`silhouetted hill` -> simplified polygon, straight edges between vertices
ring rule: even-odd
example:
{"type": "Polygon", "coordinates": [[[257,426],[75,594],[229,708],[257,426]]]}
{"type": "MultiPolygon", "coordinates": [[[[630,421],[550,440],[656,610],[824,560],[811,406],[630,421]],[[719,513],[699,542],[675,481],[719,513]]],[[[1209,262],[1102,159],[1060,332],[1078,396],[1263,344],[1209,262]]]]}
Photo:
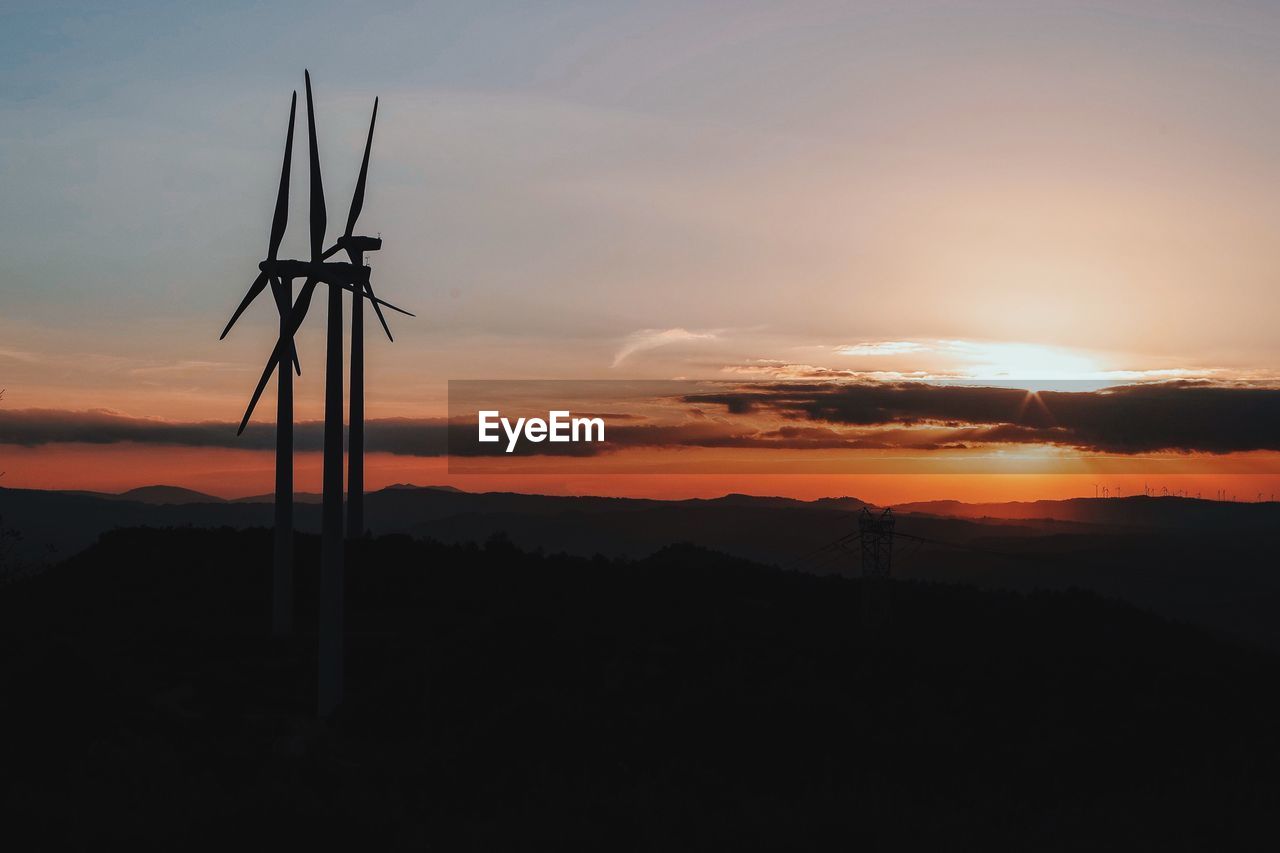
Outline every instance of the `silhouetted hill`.
{"type": "MultiPolygon", "coordinates": [[[[1124,500],[1085,501],[1110,520],[1107,524],[1032,518],[961,518],[900,511],[893,572],[897,577],[975,584],[994,589],[1087,589],[1280,649],[1280,578],[1273,570],[1273,525],[1265,523],[1268,506],[1150,498],[1140,506],[1186,514],[1182,525],[1121,525],[1113,507],[1123,507],[1124,500]]],[[[690,543],[739,557],[819,574],[858,575],[861,561],[854,541],[822,549],[857,529],[855,510],[864,505],[852,497],[809,502],[735,495],[713,500],[664,501],[589,497],[556,497],[511,493],[469,493],[437,488],[398,487],[368,494],[366,506],[370,526],[377,533],[405,533],[453,544],[477,543],[501,533],[519,547],[584,556],[643,558],[674,542],[690,543]]],[[[271,503],[153,505],[64,493],[0,489],[0,518],[25,533],[19,556],[29,561],[58,559],[88,546],[105,530],[141,525],[251,528],[272,525],[271,503]]],[[[299,504],[296,514],[299,531],[318,531],[319,505],[299,504]]]]}
{"type": "MultiPolygon", "coordinates": [[[[406,490],[429,489],[461,493],[463,491],[451,486],[419,486],[411,484],[394,484],[388,486],[383,490],[396,490],[401,491],[406,490]]],[[[295,503],[321,503],[323,495],[319,493],[295,492],[294,497],[295,503]]],[[[253,502],[257,503],[266,502],[274,502],[274,493],[260,494],[234,499],[239,502],[253,502]]]]}
{"type": "Polygon", "coordinates": [[[838,498],[824,498],[813,501],[805,501],[793,498],[769,496],[757,496],[738,493],[732,493],[720,497],[707,499],[692,499],[668,502],[687,505],[710,504],[728,506],[737,506],[757,508],[766,507],[789,509],[809,509],[816,508],[852,511],[860,509],[868,504],[855,498],[844,497],[838,498]]]}
{"type": "Polygon", "coordinates": [[[60,490],[53,493],[81,497],[92,497],[114,501],[132,501],[157,505],[201,503],[222,503],[225,499],[181,487],[162,485],[154,485],[135,488],[121,493],[112,493],[82,490],[60,490]]]}
{"type": "MultiPolygon", "coordinates": [[[[792,499],[733,495],[711,500],[670,501],[582,496],[551,496],[501,492],[471,493],[440,487],[395,486],[366,495],[366,514],[370,528],[377,533],[405,532],[457,541],[480,541],[497,532],[505,532],[518,544],[585,555],[644,556],[674,541],[688,541],[762,560],[785,560],[804,550],[813,536],[823,536],[832,524],[846,523],[848,510],[863,504],[852,499],[812,504],[792,499]]],[[[271,495],[233,501],[145,503],[122,496],[30,490],[0,489],[0,517],[24,532],[26,554],[36,560],[52,550],[54,558],[67,557],[92,543],[100,533],[119,527],[143,525],[221,527],[243,527],[272,524],[271,495]]],[[[298,495],[296,523],[301,531],[319,530],[318,496],[298,495]]]]}
{"type": "Polygon", "coordinates": [[[1211,528],[1225,530],[1274,529],[1280,525],[1280,502],[1261,502],[1253,503],[1203,500],[1195,498],[1134,496],[1122,498],[1080,498],[1064,500],[1043,500],[1031,502],[967,503],[956,501],[935,501],[908,503],[896,506],[897,511],[974,519],[1047,519],[1113,526],[1165,528],[1181,528],[1191,525],[1202,529],[1211,528]]]}
{"type": "Polygon", "coordinates": [[[268,641],[270,531],[120,530],[61,566],[5,589],[0,599],[0,761],[7,834],[52,848],[225,849],[241,846],[469,850],[1274,850],[1274,804],[1280,796],[1280,660],[1081,592],[1024,595],[920,583],[890,584],[890,622],[876,630],[861,621],[867,588],[857,580],[782,572],[693,547],[668,548],[639,561],[534,555],[497,539],[480,548],[389,537],[358,543],[348,559],[348,699],[332,726],[309,720],[314,699],[316,539],[298,537],[298,635],[290,641],[268,641]]]}
{"type": "Polygon", "coordinates": [[[117,499],[157,504],[223,503],[223,499],[193,490],[174,486],[156,485],[131,489],[118,495],[117,499]]]}
{"type": "MultiPolygon", "coordinates": [[[[294,500],[295,504],[321,504],[323,496],[319,493],[299,492],[294,493],[294,500]]],[[[274,503],[274,493],[267,493],[265,494],[247,496],[233,499],[232,502],[241,503],[274,503]]]]}
{"type": "Polygon", "coordinates": [[[268,504],[239,504],[228,502],[185,504],[153,504],[124,498],[117,495],[0,488],[0,519],[22,533],[19,558],[29,561],[52,561],[70,556],[89,546],[104,532],[118,528],[145,525],[178,526],[230,526],[239,528],[270,525],[272,521],[272,507],[268,504]]]}

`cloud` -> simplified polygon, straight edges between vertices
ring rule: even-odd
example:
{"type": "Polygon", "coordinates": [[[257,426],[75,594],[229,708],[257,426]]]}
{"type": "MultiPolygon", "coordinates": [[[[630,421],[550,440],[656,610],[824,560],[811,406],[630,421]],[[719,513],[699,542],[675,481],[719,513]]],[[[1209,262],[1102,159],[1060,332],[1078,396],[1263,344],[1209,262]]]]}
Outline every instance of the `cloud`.
{"type": "MultiPolygon", "coordinates": [[[[669,398],[671,422],[644,420],[629,414],[608,414],[606,443],[518,443],[514,456],[593,456],[638,448],[724,448],[846,450],[891,449],[933,451],[998,444],[1047,445],[1120,455],[1167,451],[1217,454],[1252,451],[1280,451],[1280,388],[1181,381],[1083,391],[1044,391],[1033,394],[1022,389],[899,382],[838,383],[814,381],[761,383],[669,398]]],[[[62,443],[133,443],[274,450],[274,425],[253,423],[240,438],[231,422],[174,422],[132,417],[105,410],[77,411],[30,409],[0,411],[0,444],[32,446],[62,443]]],[[[433,418],[385,418],[366,421],[366,450],[417,457],[504,455],[502,445],[479,444],[474,421],[433,418]]],[[[322,448],[323,422],[305,421],[295,424],[295,445],[299,451],[318,451],[322,448]]]]}
{"type": "MultiPolygon", "coordinates": [[[[229,422],[178,422],[132,417],[109,410],[72,411],[47,409],[0,410],[0,443],[30,447],[66,443],[108,444],[129,443],[175,446],[229,448],[247,450],[275,450],[274,424],[250,424],[242,436],[236,436],[236,424],[229,422]]],[[[749,444],[753,429],[706,420],[669,425],[631,423],[637,416],[610,414],[607,444],[568,443],[562,444],[520,442],[512,456],[592,456],[625,448],[692,446],[724,447],[749,444]]],[[[503,445],[479,444],[475,422],[440,418],[384,418],[365,421],[366,451],[418,457],[455,456],[505,456],[503,445]]],[[[320,451],[323,446],[323,421],[301,421],[294,424],[295,449],[299,451],[320,451]]]]}
{"type": "Polygon", "coordinates": [[[916,341],[872,341],[837,347],[835,351],[836,355],[853,356],[872,356],[895,355],[933,351],[933,348],[916,341]]]}
{"type": "MultiPolygon", "coordinates": [[[[24,409],[20,410],[0,410],[0,443],[27,447],[65,443],[112,444],[127,442],[158,445],[225,448],[248,450],[275,450],[274,424],[250,424],[242,435],[236,436],[236,423],[211,421],[179,422],[133,417],[108,410],[73,411],[48,409],[24,409]]],[[[366,420],[366,448],[370,451],[419,456],[437,456],[445,454],[447,437],[445,419],[390,418],[366,420]]],[[[295,446],[298,451],[320,451],[323,445],[323,421],[299,421],[294,426],[295,446]]]]}
{"type": "Polygon", "coordinates": [[[197,371],[219,370],[226,371],[243,372],[252,371],[250,367],[227,362],[204,360],[181,360],[170,363],[158,363],[133,368],[129,371],[132,375],[141,376],[175,374],[197,371]]]}
{"type": "Polygon", "coordinates": [[[616,368],[632,355],[675,343],[693,341],[716,340],[720,334],[719,330],[692,331],[681,328],[671,328],[669,329],[643,329],[632,333],[628,336],[615,356],[611,366],[616,368]]]}
{"type": "Polygon", "coordinates": [[[0,358],[8,359],[24,363],[38,363],[39,357],[37,354],[23,350],[7,348],[0,348],[0,358]]]}
{"type": "Polygon", "coordinates": [[[1128,454],[1161,451],[1221,453],[1258,450],[1280,450],[1280,388],[1243,385],[1213,385],[1201,382],[1175,381],[1165,383],[1123,386],[1092,391],[1043,391],[1033,394],[1022,389],[927,384],[914,382],[837,384],[831,383],[770,383],[731,391],[688,395],[684,401],[697,406],[721,405],[729,415],[767,413],[781,418],[839,426],[903,426],[928,425],[952,428],[967,441],[1050,444],[1100,452],[1128,454]]]}
{"type": "Polygon", "coordinates": [[[963,378],[959,374],[928,371],[898,371],[876,370],[869,371],[835,368],[770,359],[756,359],[744,364],[723,365],[720,372],[773,380],[810,380],[817,379],[883,381],[951,379],[963,378]]]}

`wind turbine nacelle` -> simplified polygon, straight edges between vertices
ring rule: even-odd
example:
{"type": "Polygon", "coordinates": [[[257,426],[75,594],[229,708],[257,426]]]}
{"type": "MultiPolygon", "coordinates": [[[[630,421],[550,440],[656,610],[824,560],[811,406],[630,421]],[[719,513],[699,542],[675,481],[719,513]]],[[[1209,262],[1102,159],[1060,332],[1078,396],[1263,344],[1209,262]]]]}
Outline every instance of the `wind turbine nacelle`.
{"type": "Polygon", "coordinates": [[[378,251],[382,246],[382,238],[362,236],[343,236],[338,239],[336,244],[340,248],[352,253],[361,254],[365,252],[378,251]]]}
{"type": "Polygon", "coordinates": [[[318,282],[340,286],[369,283],[371,268],[366,266],[342,262],[313,262],[297,260],[278,260],[276,261],[263,261],[259,266],[260,270],[270,275],[287,280],[294,279],[313,279],[318,282]]]}

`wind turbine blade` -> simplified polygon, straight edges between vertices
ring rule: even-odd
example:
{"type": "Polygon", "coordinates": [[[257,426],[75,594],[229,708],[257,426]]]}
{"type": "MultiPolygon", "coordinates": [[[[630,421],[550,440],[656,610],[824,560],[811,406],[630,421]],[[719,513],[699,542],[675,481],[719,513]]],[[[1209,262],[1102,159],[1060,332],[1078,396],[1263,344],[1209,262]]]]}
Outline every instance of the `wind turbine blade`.
{"type": "Polygon", "coordinates": [[[374,298],[373,306],[380,322],[390,342],[395,342],[388,325],[384,315],[379,304],[376,300],[371,284],[364,285],[369,296],[374,298]]]}
{"type": "Polygon", "coordinates": [[[305,317],[316,282],[309,279],[304,285],[292,310],[289,323],[290,334],[279,339],[268,361],[236,434],[242,434],[273,372],[276,368],[287,346],[292,348],[293,338],[305,317]]]}
{"type": "Polygon", "coordinates": [[[320,261],[327,222],[327,217],[318,154],[318,148],[316,135],[312,93],[309,71],[305,71],[305,75],[308,116],[310,177],[310,222],[311,256],[312,261],[320,261]]]}
{"type": "Polygon", "coordinates": [[[277,354],[280,348],[279,342],[265,368],[237,431],[237,436],[241,435],[247,426],[252,413],[266,386],[279,360],[277,354]]]}
{"type": "Polygon", "coordinates": [[[291,299],[291,293],[285,289],[283,280],[278,277],[273,276],[271,280],[273,293],[279,314],[286,317],[292,310],[291,299]]]}
{"type": "MultiPolygon", "coordinates": [[[[272,289],[280,316],[287,317],[291,310],[291,287],[287,288],[281,279],[277,277],[272,277],[272,289]]],[[[297,375],[301,376],[300,362],[297,354],[296,345],[294,345],[291,352],[293,367],[297,375]]]]}
{"type": "Polygon", "coordinates": [[[366,290],[357,290],[355,286],[350,284],[343,284],[343,288],[355,294],[361,295],[375,304],[375,306],[380,305],[407,316],[416,317],[416,315],[378,298],[374,296],[366,290]]]}
{"type": "Polygon", "coordinates": [[[381,305],[404,315],[411,317],[417,317],[413,313],[398,307],[390,303],[370,295],[369,297],[376,306],[381,305]]]}
{"type": "Polygon", "coordinates": [[[294,305],[289,324],[289,334],[291,339],[296,335],[307,313],[312,296],[318,282],[314,279],[308,279],[304,284],[294,305]]]}
{"type": "Polygon", "coordinates": [[[296,91],[294,91],[292,98],[283,164],[275,210],[272,225],[268,255],[268,259],[273,261],[277,259],[278,250],[287,226],[289,199],[289,188],[296,107],[296,91]]]}
{"type": "Polygon", "coordinates": [[[355,224],[363,206],[371,146],[378,106],[378,100],[376,97],[370,123],[359,176],[353,196],[345,232],[345,236],[352,237],[355,224]]]}
{"type": "Polygon", "coordinates": [[[220,340],[225,338],[236,321],[246,309],[249,305],[265,287],[267,282],[267,273],[261,272],[251,285],[242,301],[233,314],[220,336],[220,340]]]}

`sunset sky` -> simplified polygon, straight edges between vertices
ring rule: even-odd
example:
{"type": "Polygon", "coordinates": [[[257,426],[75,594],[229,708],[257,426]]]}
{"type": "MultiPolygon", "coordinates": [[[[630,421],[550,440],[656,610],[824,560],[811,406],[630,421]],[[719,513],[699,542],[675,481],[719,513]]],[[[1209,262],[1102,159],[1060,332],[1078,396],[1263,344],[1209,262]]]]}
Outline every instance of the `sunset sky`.
{"type": "MultiPolygon", "coordinates": [[[[4,486],[118,490],[161,481],[231,496],[270,490],[272,455],[233,433],[275,337],[275,307],[261,298],[224,342],[217,337],[265,255],[291,93],[312,73],[332,240],[345,218],[374,95],[381,99],[362,229],[383,236],[384,250],[369,257],[379,295],[419,315],[389,317],[397,342],[367,333],[368,418],[433,422],[446,416],[448,379],[708,379],[725,381],[1020,380],[1033,391],[1069,379],[1117,388],[1143,382],[1203,380],[1252,397],[1175,409],[1208,420],[1199,433],[1133,444],[1131,419],[1119,447],[1099,414],[1067,425],[1065,397],[1048,428],[1070,430],[1071,465],[981,471],[822,469],[788,475],[754,462],[715,474],[601,473],[589,460],[541,475],[451,475],[440,456],[371,446],[368,484],[447,482],[479,488],[683,496],[752,490],[806,496],[856,494],[874,500],[1083,496],[1114,469],[1099,455],[1157,452],[1174,458],[1131,467],[1118,485],[1132,494],[1153,471],[1173,490],[1280,493],[1276,392],[1280,354],[1280,6],[1263,2],[537,3],[338,4],[48,3],[0,14],[0,443],[4,486]],[[230,437],[206,439],[208,423],[230,424],[230,437]]],[[[321,417],[324,312],[316,307],[299,339],[298,420],[321,417]]],[[[306,257],[305,144],[297,144],[286,257],[306,257]]],[[[318,459],[299,453],[299,489],[317,489],[318,459]]],[[[896,408],[890,428],[934,417],[896,408]]],[[[270,425],[275,395],[267,394],[256,419],[270,425]]],[[[1019,453],[1044,438],[1024,431],[1019,453]]]]}

